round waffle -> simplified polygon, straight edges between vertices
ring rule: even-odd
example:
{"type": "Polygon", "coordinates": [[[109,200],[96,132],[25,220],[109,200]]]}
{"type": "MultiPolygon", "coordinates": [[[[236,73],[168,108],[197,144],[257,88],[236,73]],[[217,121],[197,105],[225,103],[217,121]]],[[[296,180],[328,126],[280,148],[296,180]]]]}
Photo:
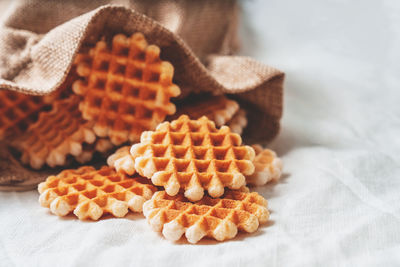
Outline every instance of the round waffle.
{"type": "Polygon", "coordinates": [[[107,166],[102,167],[99,171],[88,165],[75,170],[65,170],[55,176],[49,176],[46,181],[39,184],[38,189],[40,194],[39,201],[42,206],[49,208],[51,212],[59,216],[64,216],[72,212],[81,220],[88,219],[97,220],[105,213],[109,213],[116,217],[123,217],[128,213],[128,208],[134,212],[141,212],[144,201],[151,198],[156,189],[153,185],[148,184],[148,180],[140,176],[130,177],[122,173],[118,172],[107,166]]]}
{"type": "Polygon", "coordinates": [[[83,95],[83,100],[79,107],[84,118],[94,122],[94,132],[101,137],[109,136],[113,144],[119,145],[127,141],[135,142],[139,140],[141,133],[146,130],[152,130],[169,115],[175,112],[175,105],[170,102],[170,98],[180,95],[180,88],[172,83],[174,68],[170,63],[160,59],[160,49],[154,45],[149,45],[142,33],[135,33],[129,38],[122,34],[114,35],[110,48],[105,41],[99,41],[94,48],[90,49],[88,54],[79,54],[75,61],[77,65],[77,73],[85,79],[76,81],[73,86],[73,90],[76,94],[83,95]]]}
{"type": "Polygon", "coordinates": [[[238,189],[246,184],[244,175],[251,175],[254,171],[253,161],[255,154],[253,148],[241,145],[242,141],[240,136],[231,132],[226,125],[217,130],[214,123],[205,117],[195,120],[190,120],[188,116],[183,115],[177,120],[160,124],[154,132],[149,131],[142,134],[140,143],[132,146],[131,153],[135,160],[135,170],[143,176],[150,178],[155,185],[164,187],[166,192],[171,196],[176,195],[181,188],[185,191],[185,196],[192,201],[200,200],[203,196],[206,189],[212,197],[220,197],[224,192],[224,188],[238,189]]]}
{"type": "Polygon", "coordinates": [[[145,202],[143,206],[143,212],[153,230],[160,232],[161,231],[166,239],[173,241],[179,240],[184,233],[187,239],[190,243],[196,243],[204,237],[207,236],[215,239],[221,241],[235,237],[239,230],[251,233],[257,230],[259,224],[268,221],[269,215],[267,208],[267,201],[261,196],[255,192],[251,193],[237,191],[227,190],[223,198],[212,198],[208,196],[204,196],[199,202],[192,203],[181,194],[171,197],[164,191],[157,192],[153,195],[152,199],[145,202]]]}

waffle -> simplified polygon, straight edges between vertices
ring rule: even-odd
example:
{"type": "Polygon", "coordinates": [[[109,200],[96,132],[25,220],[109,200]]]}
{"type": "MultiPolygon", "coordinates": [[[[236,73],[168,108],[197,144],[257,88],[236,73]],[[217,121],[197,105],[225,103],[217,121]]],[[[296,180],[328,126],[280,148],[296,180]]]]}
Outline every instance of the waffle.
{"type": "Polygon", "coordinates": [[[117,171],[121,171],[124,172],[129,175],[133,175],[135,172],[134,163],[134,159],[130,153],[130,146],[126,146],[119,148],[115,153],[109,156],[107,160],[107,164],[111,167],[115,168],[117,171]]]}
{"type": "Polygon", "coordinates": [[[143,204],[148,198],[149,200],[157,188],[147,183],[149,181],[139,176],[131,178],[122,173],[118,173],[108,166],[103,166],[100,170],[96,170],[88,165],[75,170],[65,170],[56,176],[49,176],[46,181],[39,184],[38,189],[40,194],[39,201],[42,206],[49,208],[51,212],[59,216],[65,216],[72,212],[81,220],[90,219],[97,220],[105,213],[109,213],[116,217],[123,217],[128,213],[128,208],[134,212],[141,212],[143,204]]]}
{"type": "Polygon", "coordinates": [[[181,193],[175,196],[171,197],[164,191],[157,192],[153,195],[152,199],[145,202],[143,206],[143,212],[153,230],[158,232],[162,231],[163,236],[167,239],[173,241],[178,241],[185,232],[186,239],[191,243],[196,243],[206,236],[221,241],[234,238],[239,230],[251,233],[257,230],[259,224],[264,223],[269,220],[269,213],[267,209],[267,201],[261,196],[255,192],[249,193],[229,190],[225,194],[223,198],[213,198],[206,196],[200,201],[193,203],[189,202],[181,193]]]}
{"type": "Polygon", "coordinates": [[[131,146],[131,153],[135,160],[135,169],[140,174],[151,179],[154,185],[163,186],[168,194],[172,196],[176,195],[181,188],[185,190],[185,196],[192,201],[200,200],[203,196],[206,189],[212,197],[220,197],[224,192],[224,187],[238,189],[246,184],[244,175],[251,175],[254,171],[253,161],[255,153],[252,147],[240,145],[242,141],[240,136],[231,132],[227,126],[222,126],[219,130],[215,128],[215,124],[204,116],[197,120],[190,120],[188,116],[183,115],[177,120],[160,124],[155,131],[144,132],[141,137],[141,143],[131,146]]]}
{"type": "Polygon", "coordinates": [[[33,124],[28,128],[27,133],[18,145],[22,153],[22,163],[29,164],[32,168],[39,169],[46,163],[51,167],[62,166],[66,163],[66,155],[79,156],[82,152],[82,145],[84,142],[89,143],[93,143],[96,138],[89,123],[82,119],[78,107],[80,97],[76,96],[71,96],[70,98],[54,102],[53,108],[49,111],[41,113],[37,122],[33,124]]]}
{"type": "Polygon", "coordinates": [[[9,137],[13,138],[22,135],[27,129],[29,125],[37,121],[39,111],[44,110],[48,105],[42,101],[42,97],[38,96],[27,95],[22,93],[17,92],[8,90],[0,90],[0,140],[9,137]]]}
{"type": "Polygon", "coordinates": [[[259,145],[252,145],[256,153],[256,156],[253,162],[255,167],[255,172],[251,175],[246,177],[247,183],[255,185],[263,185],[273,180],[279,180],[282,172],[282,159],[278,158],[275,152],[269,149],[264,149],[259,145]]]}
{"type": "Polygon", "coordinates": [[[99,41],[94,48],[90,49],[88,54],[80,54],[76,59],[77,73],[85,79],[76,81],[73,85],[73,90],[76,94],[85,96],[79,107],[84,118],[94,122],[94,132],[101,137],[109,137],[113,144],[119,145],[127,141],[135,142],[139,140],[141,133],[146,130],[153,130],[158,124],[164,120],[167,114],[173,114],[176,110],[175,105],[170,102],[170,98],[180,95],[180,88],[172,83],[174,67],[168,62],[159,59],[160,49],[154,45],[148,45],[142,33],[135,33],[130,37],[120,34],[113,36],[111,48],[108,47],[106,41],[99,41]]]}
{"type": "Polygon", "coordinates": [[[187,114],[191,119],[197,119],[203,116],[205,116],[216,123],[215,124],[219,127],[226,124],[234,115],[239,109],[239,104],[235,101],[229,99],[222,95],[218,96],[195,96],[189,97],[187,101],[180,105],[178,105],[177,112],[175,115],[171,116],[170,120],[176,119],[181,115],[187,114]]]}
{"type": "Polygon", "coordinates": [[[247,125],[248,121],[247,120],[246,112],[244,109],[240,109],[226,125],[230,127],[232,132],[239,134],[239,135],[242,134],[243,130],[247,125]]]}

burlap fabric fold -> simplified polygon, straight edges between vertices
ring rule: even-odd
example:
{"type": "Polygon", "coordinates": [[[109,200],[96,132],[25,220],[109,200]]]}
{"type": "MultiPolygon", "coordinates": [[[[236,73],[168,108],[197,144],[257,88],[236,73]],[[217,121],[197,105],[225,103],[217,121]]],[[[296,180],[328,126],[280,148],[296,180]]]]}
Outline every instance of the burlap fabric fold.
{"type": "MultiPolygon", "coordinates": [[[[148,41],[159,46],[162,52],[160,57],[171,62],[175,68],[174,82],[180,86],[183,97],[192,92],[210,92],[214,94],[230,94],[248,109],[250,123],[245,133],[249,141],[269,141],[277,134],[282,113],[282,90],[284,74],[278,70],[247,57],[233,56],[238,47],[237,29],[239,10],[237,3],[233,0],[177,1],[89,1],[85,0],[71,1],[18,1],[4,14],[0,30],[0,89],[18,91],[30,94],[44,95],[56,90],[65,78],[71,66],[74,57],[82,44],[93,44],[102,36],[111,36],[116,33],[131,34],[138,31],[144,33],[148,41]]],[[[48,176],[48,171],[36,172],[25,168],[12,158],[6,147],[0,144],[0,188],[12,188],[23,182],[27,183],[48,176]]]]}

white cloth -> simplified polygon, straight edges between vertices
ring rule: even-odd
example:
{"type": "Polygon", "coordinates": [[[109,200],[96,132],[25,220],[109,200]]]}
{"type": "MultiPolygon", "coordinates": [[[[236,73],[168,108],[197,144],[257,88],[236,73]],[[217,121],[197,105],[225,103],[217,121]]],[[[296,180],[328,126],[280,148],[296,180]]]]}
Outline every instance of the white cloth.
{"type": "Polygon", "coordinates": [[[243,52],[287,72],[285,104],[282,132],[271,146],[284,160],[284,175],[280,182],[255,189],[268,199],[271,212],[271,222],[252,234],[241,234],[233,240],[221,243],[208,240],[192,246],[185,242],[171,243],[150,229],[142,216],[132,214],[122,219],[107,219],[96,222],[81,222],[73,217],[59,218],[38,204],[38,192],[12,193],[0,193],[0,266],[127,266],[184,266],[188,264],[198,266],[397,266],[400,262],[400,117],[400,15],[400,4],[397,0],[377,1],[260,0],[243,2],[244,19],[242,32],[245,39],[243,52]]]}

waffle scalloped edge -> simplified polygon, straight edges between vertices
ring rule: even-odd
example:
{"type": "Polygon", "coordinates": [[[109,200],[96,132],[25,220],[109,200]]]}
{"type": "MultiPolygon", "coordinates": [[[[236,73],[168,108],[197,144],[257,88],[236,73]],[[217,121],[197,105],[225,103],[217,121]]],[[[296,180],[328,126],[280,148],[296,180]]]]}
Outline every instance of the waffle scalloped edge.
{"type": "Polygon", "coordinates": [[[63,166],[67,161],[67,155],[78,156],[82,155],[82,145],[86,143],[90,144],[96,141],[96,137],[91,128],[91,124],[83,119],[77,107],[81,97],[73,95],[66,99],[58,100],[54,102],[51,110],[47,111],[41,112],[36,123],[30,125],[25,135],[16,147],[23,152],[21,159],[24,164],[28,164],[35,169],[40,169],[46,162],[50,167],[63,166]]]}
{"type": "Polygon", "coordinates": [[[255,168],[255,170],[253,174],[246,177],[247,184],[259,185],[263,185],[271,181],[276,181],[280,179],[282,173],[283,163],[281,159],[277,155],[273,150],[261,148],[263,147],[259,145],[253,145],[256,155],[253,161],[255,168]]]}
{"type": "Polygon", "coordinates": [[[118,172],[107,166],[104,166],[98,170],[90,166],[85,166],[74,170],[65,170],[55,176],[49,176],[46,181],[39,184],[38,189],[40,194],[39,201],[42,206],[49,208],[51,212],[59,216],[65,216],[72,212],[81,220],[90,219],[97,220],[105,213],[109,213],[116,217],[124,217],[127,213],[129,209],[134,212],[141,212],[143,207],[143,203],[152,196],[156,189],[153,185],[149,184],[147,179],[139,176],[129,177],[125,174],[118,172]]]}
{"type": "Polygon", "coordinates": [[[206,236],[221,241],[234,238],[239,230],[250,233],[256,231],[260,224],[265,223],[269,218],[269,213],[267,209],[267,201],[256,192],[251,193],[247,192],[233,191],[226,192],[224,197],[219,199],[214,199],[206,196],[200,201],[193,203],[189,202],[182,194],[172,197],[167,195],[165,191],[159,191],[154,194],[152,198],[144,203],[143,208],[143,212],[149,224],[154,231],[161,232],[165,238],[171,241],[178,241],[184,233],[189,243],[196,243],[206,236]]]}
{"type": "Polygon", "coordinates": [[[247,118],[247,114],[245,110],[241,108],[241,109],[234,114],[231,120],[226,123],[227,126],[231,128],[232,132],[242,135],[243,129],[247,126],[248,122],[247,118]]]}
{"type": "Polygon", "coordinates": [[[114,153],[107,158],[107,163],[110,167],[114,167],[117,171],[121,171],[126,173],[130,175],[133,175],[136,171],[134,167],[134,159],[132,155],[130,154],[130,150],[131,146],[123,146],[115,151],[114,153]]]}
{"type": "Polygon", "coordinates": [[[87,163],[93,159],[93,157],[96,153],[104,157],[106,157],[112,150],[115,147],[108,138],[98,138],[95,142],[91,144],[85,143],[83,144],[82,149],[82,153],[78,156],[74,157],[77,162],[81,164],[87,163]]]}

